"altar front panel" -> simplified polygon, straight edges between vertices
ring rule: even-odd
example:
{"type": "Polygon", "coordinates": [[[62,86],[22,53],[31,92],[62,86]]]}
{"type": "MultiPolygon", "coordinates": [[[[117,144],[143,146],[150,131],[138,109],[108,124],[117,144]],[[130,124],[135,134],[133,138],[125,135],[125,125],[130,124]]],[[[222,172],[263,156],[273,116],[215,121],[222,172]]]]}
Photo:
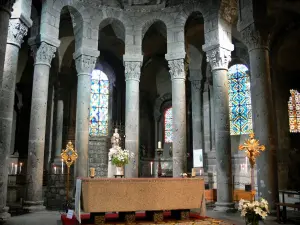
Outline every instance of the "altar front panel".
{"type": "Polygon", "coordinates": [[[205,207],[204,194],[204,180],[196,178],[135,178],[125,179],[127,178],[111,179],[98,179],[84,178],[82,181],[82,190],[83,210],[86,212],[113,212],[111,211],[121,212],[149,210],[166,210],[189,209],[205,207]]]}

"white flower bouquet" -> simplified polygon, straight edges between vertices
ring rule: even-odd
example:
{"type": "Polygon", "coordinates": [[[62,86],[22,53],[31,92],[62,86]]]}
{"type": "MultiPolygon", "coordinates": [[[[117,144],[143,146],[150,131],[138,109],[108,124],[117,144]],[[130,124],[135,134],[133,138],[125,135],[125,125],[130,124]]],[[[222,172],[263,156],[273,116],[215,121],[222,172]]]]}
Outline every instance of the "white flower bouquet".
{"type": "Polygon", "coordinates": [[[129,163],[130,159],[134,158],[134,153],[132,153],[129,151],[124,149],[123,151],[120,147],[119,147],[116,152],[110,153],[109,158],[110,156],[112,164],[118,167],[122,167],[127,164],[129,163]]]}
{"type": "Polygon", "coordinates": [[[244,217],[245,217],[246,223],[247,224],[254,225],[258,225],[259,223],[259,221],[264,220],[267,216],[269,212],[268,203],[265,199],[261,199],[260,201],[254,201],[252,202],[241,199],[239,202],[239,206],[238,208],[240,212],[241,210],[241,216],[244,217]]]}

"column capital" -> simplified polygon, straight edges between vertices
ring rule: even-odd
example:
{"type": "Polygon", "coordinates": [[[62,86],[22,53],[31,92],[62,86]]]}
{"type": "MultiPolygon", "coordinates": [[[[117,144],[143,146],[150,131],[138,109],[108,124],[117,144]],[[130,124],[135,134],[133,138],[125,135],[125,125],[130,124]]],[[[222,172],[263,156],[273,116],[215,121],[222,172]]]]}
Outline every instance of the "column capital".
{"type": "Polygon", "coordinates": [[[179,59],[169,60],[168,63],[170,69],[169,71],[171,76],[171,80],[180,79],[185,80],[186,78],[184,62],[184,59],[183,58],[179,59]]]}
{"type": "Polygon", "coordinates": [[[223,69],[228,69],[228,65],[231,59],[231,52],[233,49],[233,47],[228,49],[228,48],[221,47],[220,45],[215,45],[217,46],[206,47],[202,49],[206,52],[207,62],[210,63],[212,71],[214,70],[223,69]]]}
{"type": "Polygon", "coordinates": [[[3,9],[9,13],[10,15],[12,10],[13,10],[13,6],[16,0],[0,0],[0,10],[1,8],[3,9]]]}
{"type": "Polygon", "coordinates": [[[125,70],[125,79],[126,81],[131,80],[141,81],[140,80],[141,68],[141,64],[143,64],[139,61],[126,61],[124,62],[125,70]]]}
{"type": "Polygon", "coordinates": [[[23,41],[24,36],[26,36],[28,31],[28,27],[19,19],[10,19],[9,22],[8,34],[7,41],[8,44],[12,44],[17,46],[20,48],[23,41]]]}
{"type": "Polygon", "coordinates": [[[83,75],[91,75],[91,74],[95,67],[97,59],[97,57],[95,56],[86,55],[82,54],[83,55],[80,55],[76,58],[75,59],[76,68],[78,75],[78,76],[83,75]]]}
{"type": "Polygon", "coordinates": [[[45,42],[41,42],[41,43],[39,46],[39,47],[36,45],[31,46],[32,51],[35,63],[35,65],[47,65],[50,67],[51,67],[51,63],[53,58],[55,57],[55,53],[57,49],[56,47],[49,44],[45,42]]]}
{"type": "Polygon", "coordinates": [[[270,35],[268,29],[262,28],[258,28],[257,24],[253,23],[251,24],[239,32],[241,32],[241,34],[242,38],[248,49],[248,51],[250,51],[254,49],[260,49],[262,48],[269,49],[270,35]]]}

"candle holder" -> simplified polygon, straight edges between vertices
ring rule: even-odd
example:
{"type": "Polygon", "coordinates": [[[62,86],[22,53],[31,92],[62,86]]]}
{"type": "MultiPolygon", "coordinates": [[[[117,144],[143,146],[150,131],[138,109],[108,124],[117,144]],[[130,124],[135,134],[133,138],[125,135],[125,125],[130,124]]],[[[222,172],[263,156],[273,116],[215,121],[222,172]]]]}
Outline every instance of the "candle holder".
{"type": "Polygon", "coordinates": [[[156,149],[156,150],[158,157],[158,177],[161,177],[162,175],[161,159],[161,157],[163,153],[163,149],[161,148],[160,148],[156,149]]]}
{"type": "Polygon", "coordinates": [[[94,178],[95,176],[95,168],[91,167],[90,170],[90,178],[94,178]]]}

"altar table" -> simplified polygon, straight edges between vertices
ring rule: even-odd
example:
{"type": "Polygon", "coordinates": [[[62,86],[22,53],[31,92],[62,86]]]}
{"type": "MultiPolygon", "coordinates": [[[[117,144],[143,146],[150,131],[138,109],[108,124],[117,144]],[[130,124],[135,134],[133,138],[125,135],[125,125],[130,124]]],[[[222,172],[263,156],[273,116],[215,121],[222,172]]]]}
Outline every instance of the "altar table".
{"type": "Polygon", "coordinates": [[[170,210],[180,210],[201,209],[201,216],[205,216],[204,180],[201,178],[117,178],[119,179],[111,178],[80,178],[81,187],[82,203],[84,212],[91,213],[120,212],[150,211],[150,212],[170,210]]]}

